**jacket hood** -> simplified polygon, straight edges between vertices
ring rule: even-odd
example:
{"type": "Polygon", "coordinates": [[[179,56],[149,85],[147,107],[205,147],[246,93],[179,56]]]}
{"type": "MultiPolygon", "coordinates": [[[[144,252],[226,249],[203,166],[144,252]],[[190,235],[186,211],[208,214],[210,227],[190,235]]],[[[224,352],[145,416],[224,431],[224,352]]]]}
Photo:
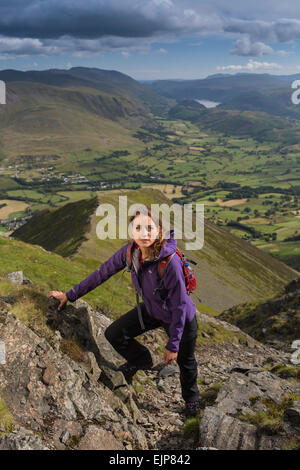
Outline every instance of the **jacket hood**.
{"type": "Polygon", "coordinates": [[[173,228],[170,232],[169,237],[162,247],[159,254],[158,258],[163,258],[168,256],[176,251],[177,244],[177,240],[174,237],[174,231],[173,228]]]}

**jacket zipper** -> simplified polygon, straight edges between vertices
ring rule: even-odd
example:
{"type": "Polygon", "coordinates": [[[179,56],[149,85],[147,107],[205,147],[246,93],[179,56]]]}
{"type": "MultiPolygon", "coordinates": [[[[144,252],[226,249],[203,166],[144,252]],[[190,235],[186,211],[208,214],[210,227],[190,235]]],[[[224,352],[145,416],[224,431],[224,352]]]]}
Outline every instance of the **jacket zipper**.
{"type": "MultiPolygon", "coordinates": [[[[140,295],[143,301],[144,301],[143,296],[142,298],[142,293],[141,276],[141,266],[139,270],[137,267],[136,267],[134,262],[132,262],[133,265],[135,270],[139,286],[140,286],[141,291],[141,295],[140,295]]],[[[168,310],[166,304],[166,300],[164,300],[163,303],[162,307],[164,310],[168,310]]],[[[159,257],[158,257],[153,260],[146,261],[145,263],[149,264],[159,259],[159,257]]],[[[151,312],[152,314],[152,309],[151,312]]]]}

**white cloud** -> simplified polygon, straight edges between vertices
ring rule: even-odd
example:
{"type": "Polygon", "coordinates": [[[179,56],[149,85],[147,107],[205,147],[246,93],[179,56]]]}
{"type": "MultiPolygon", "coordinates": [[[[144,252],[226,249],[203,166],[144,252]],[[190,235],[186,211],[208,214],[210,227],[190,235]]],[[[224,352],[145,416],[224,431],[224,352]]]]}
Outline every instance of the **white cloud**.
{"type": "Polygon", "coordinates": [[[173,2],[170,0],[153,0],[153,3],[156,5],[166,5],[171,7],[173,6],[173,2]]]}
{"type": "Polygon", "coordinates": [[[162,48],[159,48],[161,49],[155,51],[157,55],[158,54],[162,54],[163,55],[168,54],[168,51],[166,49],[162,48]]]}
{"type": "Polygon", "coordinates": [[[248,36],[245,36],[239,39],[234,43],[235,49],[231,50],[229,54],[233,54],[243,56],[262,57],[263,55],[274,54],[274,50],[269,46],[261,42],[252,42],[248,36]]]}
{"type": "Polygon", "coordinates": [[[282,66],[276,63],[263,62],[255,61],[251,59],[250,59],[246,65],[235,65],[219,66],[215,67],[220,71],[230,71],[237,72],[243,70],[249,71],[266,70],[277,70],[282,69],[282,66]]]}
{"type": "Polygon", "coordinates": [[[21,39],[19,38],[12,38],[0,37],[0,53],[6,54],[25,55],[33,54],[37,51],[42,52],[43,46],[42,42],[38,39],[26,38],[21,39]]]}
{"type": "Polygon", "coordinates": [[[276,52],[276,55],[279,56],[283,57],[285,56],[289,56],[294,53],[292,52],[294,51],[290,51],[280,50],[276,52]]]}
{"type": "Polygon", "coordinates": [[[125,55],[129,54],[129,50],[145,54],[149,53],[151,43],[156,40],[145,38],[144,42],[133,38],[106,37],[95,39],[87,39],[75,38],[68,36],[64,36],[58,39],[52,40],[44,40],[28,38],[9,38],[0,36],[0,52],[4,58],[33,55],[56,56],[66,54],[70,54],[76,57],[87,57],[98,56],[104,52],[125,52],[125,55]]]}

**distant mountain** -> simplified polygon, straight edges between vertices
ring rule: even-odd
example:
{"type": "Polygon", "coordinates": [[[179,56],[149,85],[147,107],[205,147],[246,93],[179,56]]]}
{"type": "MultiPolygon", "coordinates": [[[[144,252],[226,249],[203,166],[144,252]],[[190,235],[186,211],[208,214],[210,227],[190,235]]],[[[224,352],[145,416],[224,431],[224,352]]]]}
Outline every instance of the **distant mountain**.
{"type": "Polygon", "coordinates": [[[31,155],[48,154],[63,155],[67,153],[80,151],[86,148],[98,150],[103,149],[109,144],[109,138],[114,147],[121,147],[120,139],[123,135],[123,141],[127,140],[135,128],[142,125],[153,126],[151,119],[143,108],[124,96],[113,95],[88,87],[79,86],[67,87],[48,85],[43,83],[27,81],[28,82],[7,82],[7,104],[0,107],[0,135],[2,155],[7,158],[6,162],[13,162],[15,157],[22,155],[31,155]]]}
{"type": "Polygon", "coordinates": [[[291,102],[292,90],[290,86],[287,88],[265,89],[246,91],[224,102],[220,107],[226,109],[260,111],[279,116],[293,117],[299,119],[300,117],[300,107],[291,102]]]}
{"type": "Polygon", "coordinates": [[[296,117],[300,117],[300,107],[295,106],[291,101],[292,90],[291,85],[293,81],[300,78],[300,74],[282,76],[266,74],[243,73],[239,73],[234,75],[224,74],[217,74],[209,76],[205,79],[193,80],[187,80],[178,82],[163,80],[155,81],[148,86],[161,95],[169,98],[173,98],[179,101],[187,99],[203,99],[221,102],[219,107],[223,108],[266,112],[275,115],[296,117]]]}
{"type": "MultiPolygon", "coordinates": [[[[217,132],[229,136],[251,137],[260,142],[267,141],[280,141],[284,144],[292,145],[298,143],[300,136],[300,127],[297,121],[292,123],[286,116],[282,117],[262,112],[263,106],[259,110],[253,109],[249,112],[246,105],[239,110],[238,104],[230,106],[213,108],[206,108],[199,103],[188,100],[182,100],[175,106],[170,109],[168,115],[170,119],[187,120],[191,121],[203,131],[217,132]]],[[[251,93],[249,93],[249,107],[251,110],[251,93]]],[[[269,107],[269,112],[271,112],[272,101],[268,101],[269,107]]],[[[262,94],[262,102],[266,102],[267,100],[262,94]]]]}
{"type": "Polygon", "coordinates": [[[62,154],[67,152],[78,151],[88,148],[95,149],[103,149],[107,146],[120,147],[123,142],[133,141],[132,130],[143,125],[153,127],[152,113],[159,114],[168,109],[168,101],[149,88],[142,85],[130,77],[117,71],[110,71],[93,68],[75,67],[69,70],[52,69],[43,71],[28,71],[6,70],[0,71],[0,80],[5,81],[7,90],[7,104],[0,107],[0,132],[1,154],[11,158],[19,155],[42,154],[62,154]]]}
{"type": "Polygon", "coordinates": [[[9,84],[11,82],[32,82],[45,84],[64,88],[77,87],[86,87],[98,90],[105,93],[116,96],[120,96],[128,98],[140,106],[146,106],[146,109],[153,110],[161,109],[167,106],[167,101],[163,99],[155,93],[126,74],[112,70],[104,70],[96,68],[78,67],[74,67],[67,70],[61,69],[52,69],[41,71],[32,71],[4,70],[0,71],[0,79],[9,84]]]}
{"type": "MultiPolygon", "coordinates": [[[[150,80],[139,80],[138,79],[139,83],[149,85],[147,84],[152,84],[152,83],[157,81],[157,79],[154,79],[150,80]]],[[[173,79],[169,78],[171,79],[166,79],[171,81],[180,82],[185,81],[185,79],[173,79]]]]}
{"type": "Polygon", "coordinates": [[[159,80],[152,83],[151,88],[162,95],[178,99],[206,99],[218,101],[223,101],[232,98],[245,91],[272,88],[285,88],[293,79],[266,74],[254,74],[248,73],[246,74],[225,75],[209,77],[204,79],[192,80],[187,80],[178,82],[167,80],[159,80]]]}
{"type": "Polygon", "coordinates": [[[206,77],[206,79],[219,78],[229,77],[232,75],[230,74],[225,74],[219,73],[217,74],[213,74],[206,77]]]}

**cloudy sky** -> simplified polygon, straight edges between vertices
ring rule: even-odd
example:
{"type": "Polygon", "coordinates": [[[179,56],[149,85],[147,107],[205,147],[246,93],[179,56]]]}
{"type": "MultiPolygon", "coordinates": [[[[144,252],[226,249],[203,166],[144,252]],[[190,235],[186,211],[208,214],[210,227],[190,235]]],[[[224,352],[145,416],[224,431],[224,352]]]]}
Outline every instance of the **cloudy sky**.
{"type": "Polygon", "coordinates": [[[141,0],[0,0],[0,69],[41,70],[52,68],[68,68],[76,66],[95,67],[123,72],[139,80],[166,78],[202,78],[211,74],[245,72],[285,74],[300,73],[300,4],[299,0],[141,0]]]}

